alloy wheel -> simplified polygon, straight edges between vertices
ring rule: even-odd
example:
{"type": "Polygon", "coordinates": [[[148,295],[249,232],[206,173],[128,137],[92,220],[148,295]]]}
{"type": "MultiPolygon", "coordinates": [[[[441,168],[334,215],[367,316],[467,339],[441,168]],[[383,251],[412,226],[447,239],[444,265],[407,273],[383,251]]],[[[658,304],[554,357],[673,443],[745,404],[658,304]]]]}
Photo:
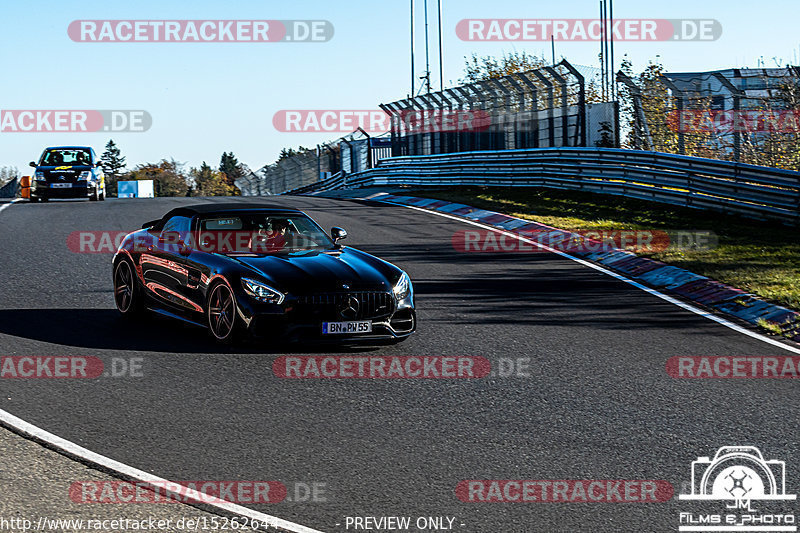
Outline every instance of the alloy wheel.
{"type": "Polygon", "coordinates": [[[213,289],[209,299],[209,326],[212,333],[217,339],[222,340],[228,339],[233,331],[235,319],[235,306],[233,294],[228,286],[224,283],[220,283],[213,289]]]}

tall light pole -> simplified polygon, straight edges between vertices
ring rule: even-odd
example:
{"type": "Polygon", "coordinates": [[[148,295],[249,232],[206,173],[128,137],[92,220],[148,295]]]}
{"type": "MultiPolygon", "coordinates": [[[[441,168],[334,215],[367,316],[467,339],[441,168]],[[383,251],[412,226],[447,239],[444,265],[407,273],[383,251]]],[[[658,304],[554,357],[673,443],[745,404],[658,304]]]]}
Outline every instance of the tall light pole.
{"type": "Polygon", "coordinates": [[[410,0],[410,40],[411,62],[411,79],[410,98],[414,98],[415,87],[416,81],[414,60],[415,52],[414,29],[414,0],[410,0]]]}
{"type": "Polygon", "coordinates": [[[608,25],[609,13],[607,0],[603,0],[604,8],[604,15],[605,19],[604,26],[604,57],[606,77],[606,97],[610,100],[611,92],[611,83],[609,67],[609,56],[608,41],[609,37],[608,32],[609,30],[608,25]]]}
{"type": "Polygon", "coordinates": [[[605,21],[603,5],[603,0],[599,0],[600,18],[600,52],[599,56],[601,72],[601,99],[605,101],[606,82],[605,59],[603,47],[605,38],[605,21]]]}
{"type": "Polygon", "coordinates": [[[612,101],[616,100],[616,80],[614,72],[614,31],[613,26],[614,22],[613,11],[613,0],[609,0],[610,37],[610,74],[609,72],[611,87],[612,101]]]}
{"type": "Polygon", "coordinates": [[[424,0],[424,12],[425,34],[425,48],[426,68],[425,73],[426,89],[429,94],[430,91],[430,76],[429,53],[429,42],[428,19],[428,0],[424,0]]]}
{"type": "Polygon", "coordinates": [[[439,42],[439,62],[440,84],[440,90],[443,91],[443,63],[442,40],[442,0],[438,0],[438,4],[439,42]]]}

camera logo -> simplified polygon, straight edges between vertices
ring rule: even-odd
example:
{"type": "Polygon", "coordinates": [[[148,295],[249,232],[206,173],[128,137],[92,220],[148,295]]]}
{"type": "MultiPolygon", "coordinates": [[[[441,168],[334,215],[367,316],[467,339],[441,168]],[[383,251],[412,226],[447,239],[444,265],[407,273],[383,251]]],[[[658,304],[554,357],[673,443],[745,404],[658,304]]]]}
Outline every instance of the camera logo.
{"type": "Polygon", "coordinates": [[[681,494],[678,499],[689,500],[795,500],[797,495],[786,495],[785,490],[785,462],[777,460],[766,461],[758,448],[750,446],[727,446],[719,448],[712,460],[707,457],[700,457],[691,464],[692,494],[681,494]]]}
{"type": "Polygon", "coordinates": [[[786,464],[779,460],[766,460],[758,448],[753,446],[725,446],[718,449],[713,458],[699,456],[691,465],[691,493],[679,495],[679,500],[706,501],[703,505],[697,504],[702,510],[681,511],[679,517],[679,531],[751,531],[797,531],[796,518],[791,509],[787,509],[782,501],[795,500],[796,494],[786,494],[786,464]],[[725,501],[725,507],[709,511],[711,501],[725,501]],[[760,511],[752,506],[757,500],[760,511]]]}

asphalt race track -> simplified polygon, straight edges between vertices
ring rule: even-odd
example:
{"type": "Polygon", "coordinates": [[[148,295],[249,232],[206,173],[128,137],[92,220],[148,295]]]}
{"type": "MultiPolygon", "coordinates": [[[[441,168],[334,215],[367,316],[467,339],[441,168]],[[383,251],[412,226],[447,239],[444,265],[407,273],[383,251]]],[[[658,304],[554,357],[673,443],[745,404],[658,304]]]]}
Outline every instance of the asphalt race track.
{"type": "Polygon", "coordinates": [[[793,355],[786,351],[728,329],[589,268],[552,254],[464,254],[453,250],[452,233],[468,227],[465,223],[401,207],[309,197],[282,197],[275,200],[305,210],[324,227],[344,226],[350,235],[345,244],[373,253],[406,269],[416,285],[419,331],[403,344],[357,352],[370,355],[481,355],[494,363],[529,358],[527,375],[451,380],[286,380],[274,376],[271,363],[281,354],[352,354],[354,350],[297,346],[217,348],[201,329],[158,318],[137,329],[120,318],[113,305],[110,254],[78,254],[67,249],[67,235],[76,230],[130,230],[194,199],[110,200],[105,203],[73,201],[13,205],[0,214],[0,356],[93,355],[110,365],[113,358],[141,358],[142,377],[105,377],[84,380],[2,379],[2,409],[98,453],[165,478],[177,480],[279,480],[287,486],[291,500],[297,483],[324,487],[326,501],[288,501],[253,508],[323,531],[345,531],[346,516],[455,516],[454,530],[466,532],[603,531],[677,531],[679,512],[687,507],[676,494],[690,481],[690,462],[725,445],[757,445],[768,459],[787,460],[787,490],[796,488],[800,475],[798,425],[797,383],[793,380],[676,380],[665,373],[666,359],[679,355],[793,355]],[[668,503],[463,503],[455,495],[456,484],[464,479],[616,479],[667,480],[675,487],[676,496],[668,503]]]}

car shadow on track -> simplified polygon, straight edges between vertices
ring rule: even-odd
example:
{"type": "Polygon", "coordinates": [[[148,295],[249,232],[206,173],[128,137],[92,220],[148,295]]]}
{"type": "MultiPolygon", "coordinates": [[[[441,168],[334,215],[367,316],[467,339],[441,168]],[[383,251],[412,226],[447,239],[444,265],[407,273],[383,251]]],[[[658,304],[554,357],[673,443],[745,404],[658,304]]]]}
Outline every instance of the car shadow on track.
{"type": "Polygon", "coordinates": [[[361,249],[407,269],[414,283],[418,311],[446,310],[424,315],[425,323],[436,323],[444,327],[455,324],[499,324],[521,326],[575,326],[598,330],[673,329],[702,333],[712,330],[716,325],[621,281],[548,252],[514,253],[469,253],[456,251],[449,242],[443,243],[423,242],[416,246],[375,244],[365,246],[361,249]]]}
{"type": "Polygon", "coordinates": [[[379,347],[341,345],[301,343],[281,343],[248,341],[231,346],[216,344],[208,335],[205,329],[178,321],[153,315],[137,321],[126,320],[114,309],[0,309],[0,334],[9,335],[48,343],[92,349],[176,353],[215,353],[272,354],[329,352],[333,349],[339,351],[357,352],[375,350],[379,347]]]}

